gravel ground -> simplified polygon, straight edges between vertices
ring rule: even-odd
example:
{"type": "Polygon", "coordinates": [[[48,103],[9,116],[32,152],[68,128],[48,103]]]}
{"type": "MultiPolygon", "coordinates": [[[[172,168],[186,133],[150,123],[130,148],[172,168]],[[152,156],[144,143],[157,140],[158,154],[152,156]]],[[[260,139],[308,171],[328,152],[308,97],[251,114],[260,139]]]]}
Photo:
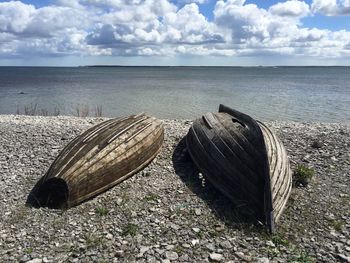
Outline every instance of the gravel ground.
{"type": "Polygon", "coordinates": [[[104,120],[100,118],[52,117],[35,117],[2,115],[0,119],[0,223],[0,262],[201,262],[350,262],[350,142],[350,123],[344,124],[269,122],[268,125],[276,130],[288,151],[293,169],[301,163],[315,169],[315,175],[308,187],[298,187],[294,188],[275,235],[267,235],[261,227],[245,223],[240,218],[235,207],[209,184],[200,179],[185,149],[183,138],[192,122],[184,120],[165,120],[166,137],[161,153],[148,167],[128,180],[99,196],[67,211],[27,208],[25,202],[28,194],[36,182],[46,171],[61,149],[74,137],[89,127],[104,120]],[[316,139],[320,148],[311,147],[316,139]]]}

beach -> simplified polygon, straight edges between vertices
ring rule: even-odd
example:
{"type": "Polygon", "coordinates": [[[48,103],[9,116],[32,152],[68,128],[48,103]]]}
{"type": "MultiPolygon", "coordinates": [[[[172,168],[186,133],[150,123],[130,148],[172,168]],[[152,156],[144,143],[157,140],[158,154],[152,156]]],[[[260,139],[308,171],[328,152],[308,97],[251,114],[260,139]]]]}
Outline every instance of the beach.
{"type": "Polygon", "coordinates": [[[315,175],[307,187],[294,187],[284,212],[277,226],[277,233],[269,236],[261,227],[241,222],[233,205],[207,182],[203,182],[189,157],[183,140],[192,122],[188,120],[164,120],[165,138],[161,152],[144,170],[104,193],[67,211],[29,208],[25,206],[27,196],[39,178],[43,176],[55,158],[68,142],[83,131],[107,118],[49,117],[14,115],[0,115],[0,223],[0,261],[7,262],[175,262],[344,262],[350,262],[350,122],[336,123],[270,121],[265,123],[275,130],[287,150],[293,170],[300,163],[315,170],[315,175]],[[319,147],[312,147],[316,140],[319,147]]]}

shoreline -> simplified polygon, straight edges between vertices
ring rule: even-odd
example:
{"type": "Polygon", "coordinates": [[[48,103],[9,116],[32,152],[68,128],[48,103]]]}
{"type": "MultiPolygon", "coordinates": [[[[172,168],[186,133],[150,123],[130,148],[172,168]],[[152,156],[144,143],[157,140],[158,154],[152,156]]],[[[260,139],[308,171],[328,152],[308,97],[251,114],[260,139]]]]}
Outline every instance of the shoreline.
{"type": "MultiPolygon", "coordinates": [[[[14,120],[19,119],[24,120],[27,118],[31,118],[34,120],[49,119],[66,120],[64,119],[81,120],[83,124],[86,121],[93,122],[107,120],[112,118],[116,118],[121,117],[126,115],[112,117],[106,116],[88,116],[84,117],[72,115],[46,115],[48,116],[40,115],[36,115],[14,114],[0,114],[0,122],[6,121],[12,119],[14,120]]],[[[316,125],[320,124],[325,125],[331,125],[350,126],[350,120],[346,121],[338,122],[312,121],[303,120],[305,121],[286,120],[280,120],[276,119],[266,120],[256,119],[270,125],[274,125],[277,124],[282,125],[295,124],[312,125],[316,125]]],[[[183,118],[157,118],[165,122],[170,121],[177,121],[181,122],[184,121],[191,122],[195,119],[183,118]]],[[[146,114],[150,114],[147,111],[146,114]]],[[[157,116],[152,115],[155,117],[157,116]]]]}
{"type": "Polygon", "coordinates": [[[142,171],[106,192],[74,208],[65,211],[25,208],[24,203],[29,192],[39,178],[43,175],[62,148],[73,138],[89,127],[109,118],[61,116],[49,116],[0,115],[0,186],[2,190],[0,194],[0,220],[2,224],[0,231],[0,260],[7,262],[29,261],[40,262],[86,261],[129,262],[209,262],[214,254],[223,262],[284,262],[288,261],[305,262],[333,262],[350,260],[350,197],[348,191],[350,187],[350,122],[340,123],[269,121],[265,123],[276,131],[287,150],[293,170],[298,163],[314,168],[316,174],[307,188],[293,188],[287,207],[277,225],[277,233],[270,237],[258,228],[237,221],[236,211],[230,202],[208,184],[203,187],[200,179],[194,175],[193,165],[186,155],[181,139],[185,136],[191,123],[189,120],[164,120],[165,130],[165,140],[161,152],[151,164],[142,171]],[[316,150],[310,146],[314,140],[322,141],[322,147],[316,150]]]}

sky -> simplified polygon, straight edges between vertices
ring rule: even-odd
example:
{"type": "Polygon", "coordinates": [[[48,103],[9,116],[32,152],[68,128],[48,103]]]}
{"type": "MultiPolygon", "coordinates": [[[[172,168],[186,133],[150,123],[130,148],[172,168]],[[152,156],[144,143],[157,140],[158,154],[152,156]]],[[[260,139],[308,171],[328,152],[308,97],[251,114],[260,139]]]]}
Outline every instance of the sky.
{"type": "Polygon", "coordinates": [[[72,66],[95,65],[139,65],[180,66],[243,66],[314,65],[318,66],[339,65],[350,65],[350,0],[309,0],[305,1],[293,0],[283,1],[279,0],[222,0],[218,1],[208,0],[24,0],[22,1],[0,1],[0,66],[72,66]]]}

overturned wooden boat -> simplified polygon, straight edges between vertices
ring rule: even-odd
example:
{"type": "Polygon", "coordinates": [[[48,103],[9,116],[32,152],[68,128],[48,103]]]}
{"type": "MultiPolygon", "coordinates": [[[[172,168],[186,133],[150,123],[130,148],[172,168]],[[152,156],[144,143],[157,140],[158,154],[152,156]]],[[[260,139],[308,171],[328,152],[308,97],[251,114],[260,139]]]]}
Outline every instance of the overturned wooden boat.
{"type": "Polygon", "coordinates": [[[161,148],[164,136],[164,129],[161,121],[153,117],[148,116],[142,113],[142,114],[108,120],[97,125],[89,129],[69,143],[61,152],[43,177],[38,182],[29,195],[27,200],[27,204],[35,207],[68,208],[76,205],[103,192],[121,182],[134,174],[143,168],[155,158],[161,148]]]}
{"type": "Polygon", "coordinates": [[[218,189],[234,203],[242,209],[251,211],[255,219],[266,225],[270,232],[274,232],[276,223],[281,215],[291,191],[292,179],[290,165],[285,148],[275,134],[261,122],[254,120],[249,116],[220,104],[219,113],[207,113],[195,121],[190,129],[186,138],[187,147],[191,157],[198,168],[212,185],[218,189]]]}

